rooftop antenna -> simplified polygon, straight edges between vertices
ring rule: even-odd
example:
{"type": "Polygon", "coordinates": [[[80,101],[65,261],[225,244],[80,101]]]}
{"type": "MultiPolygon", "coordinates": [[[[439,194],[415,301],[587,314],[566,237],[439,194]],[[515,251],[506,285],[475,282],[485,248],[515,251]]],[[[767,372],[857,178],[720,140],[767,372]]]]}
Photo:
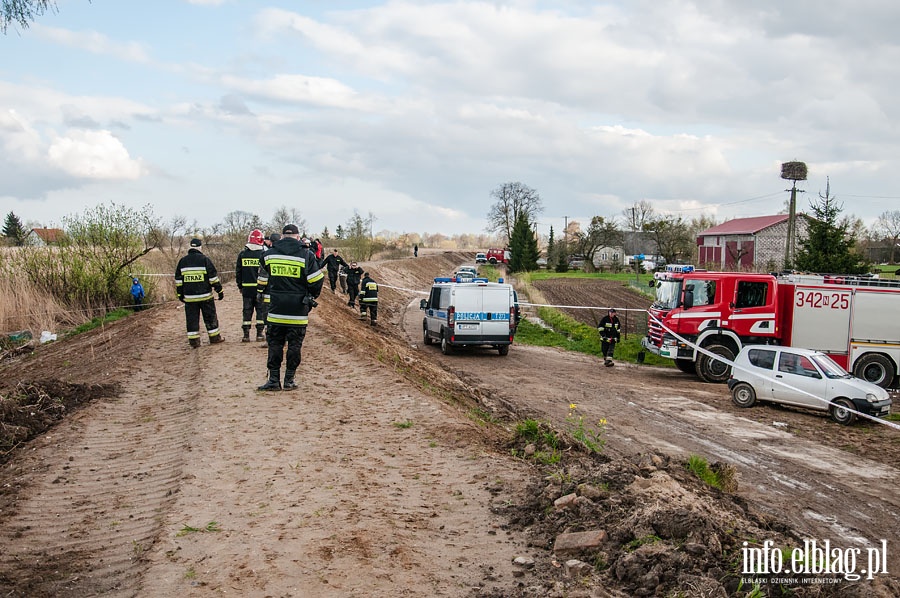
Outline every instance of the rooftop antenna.
{"type": "Polygon", "coordinates": [[[807,166],[804,162],[794,161],[782,163],[781,168],[781,178],[787,180],[791,180],[793,184],[791,189],[785,190],[791,192],[787,235],[785,251],[784,267],[786,270],[793,269],[795,253],[796,231],[796,198],[797,190],[796,183],[800,180],[807,181],[807,166]]]}

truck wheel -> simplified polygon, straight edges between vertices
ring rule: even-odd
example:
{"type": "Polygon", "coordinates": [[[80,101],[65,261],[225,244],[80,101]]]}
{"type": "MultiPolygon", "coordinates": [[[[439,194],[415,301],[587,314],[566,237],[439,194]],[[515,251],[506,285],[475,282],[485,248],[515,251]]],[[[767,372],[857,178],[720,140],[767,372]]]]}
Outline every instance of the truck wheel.
{"type": "Polygon", "coordinates": [[[741,382],[733,387],[732,392],[732,399],[734,404],[739,407],[746,408],[752,407],[756,402],[756,395],[754,389],[750,384],[741,382]]]}
{"type": "Polygon", "coordinates": [[[497,261],[497,259],[493,257],[492,256],[489,260],[489,261],[492,265],[496,265],[497,261]]]}
{"type": "Polygon", "coordinates": [[[841,425],[851,425],[856,419],[856,414],[849,409],[855,409],[853,404],[848,398],[839,398],[832,401],[834,402],[830,407],[830,415],[835,422],[841,425]]]}
{"type": "MultiPolygon", "coordinates": [[[[723,383],[727,381],[730,375],[731,369],[730,365],[722,361],[713,358],[701,352],[697,360],[696,373],[703,381],[713,383],[723,383]]],[[[722,357],[732,362],[735,356],[732,350],[728,346],[717,344],[712,344],[705,347],[706,351],[722,357]]]]}
{"type": "Polygon", "coordinates": [[[498,349],[499,355],[504,356],[508,355],[509,351],[509,345],[502,345],[498,347],[498,349]]]}
{"type": "Polygon", "coordinates": [[[452,353],[452,347],[446,335],[446,333],[442,333],[441,338],[441,351],[443,355],[448,355],[452,353]]]}
{"type": "Polygon", "coordinates": [[[893,381],[896,374],[894,365],[890,359],[884,355],[873,353],[863,355],[854,366],[853,372],[856,377],[860,378],[887,389],[893,381]]]}
{"type": "Polygon", "coordinates": [[[682,372],[692,374],[696,374],[696,365],[693,361],[685,359],[676,359],[675,362],[676,367],[682,372]]]}
{"type": "Polygon", "coordinates": [[[433,344],[433,340],[432,339],[429,335],[427,329],[427,327],[423,327],[423,341],[424,345],[429,345],[433,344]]]}

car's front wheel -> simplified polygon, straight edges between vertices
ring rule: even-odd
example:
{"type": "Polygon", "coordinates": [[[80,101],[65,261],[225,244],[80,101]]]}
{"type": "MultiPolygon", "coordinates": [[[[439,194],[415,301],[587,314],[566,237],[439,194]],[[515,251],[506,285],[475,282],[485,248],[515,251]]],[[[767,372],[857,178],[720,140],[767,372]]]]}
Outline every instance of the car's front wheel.
{"type": "Polygon", "coordinates": [[[756,403],[757,397],[753,388],[749,383],[742,382],[735,385],[732,390],[732,399],[734,404],[739,407],[746,408],[753,407],[756,403]]]}
{"type": "Polygon", "coordinates": [[[856,414],[854,411],[855,408],[852,402],[846,398],[838,398],[833,401],[830,410],[830,415],[835,422],[841,425],[851,425],[856,419],[856,414]]]}
{"type": "MultiPolygon", "coordinates": [[[[698,357],[697,362],[697,374],[703,381],[714,383],[723,383],[727,381],[731,372],[731,366],[724,361],[710,356],[705,353],[701,353],[698,357]]],[[[717,344],[712,344],[705,347],[706,351],[715,355],[720,356],[729,361],[733,361],[735,356],[734,352],[728,346],[717,344]]]]}
{"type": "Polygon", "coordinates": [[[432,338],[429,336],[428,332],[427,327],[423,327],[423,341],[424,345],[431,345],[433,342],[432,338]]]}

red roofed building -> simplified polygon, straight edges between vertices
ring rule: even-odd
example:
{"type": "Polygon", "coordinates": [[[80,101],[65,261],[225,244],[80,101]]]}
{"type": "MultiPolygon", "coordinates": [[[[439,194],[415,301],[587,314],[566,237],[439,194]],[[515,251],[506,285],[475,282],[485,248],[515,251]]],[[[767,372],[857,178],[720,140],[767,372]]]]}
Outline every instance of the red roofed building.
{"type": "MultiPolygon", "coordinates": [[[[699,258],[698,262],[700,266],[718,270],[779,270],[784,266],[789,214],[779,214],[777,215],[735,219],[698,233],[697,241],[699,258]]],[[[807,216],[799,213],[796,219],[797,239],[805,238],[807,234],[807,216]]]]}
{"type": "Polygon", "coordinates": [[[26,242],[32,245],[41,246],[53,245],[58,243],[63,239],[64,231],[58,228],[35,228],[30,231],[26,237],[26,242]]]}

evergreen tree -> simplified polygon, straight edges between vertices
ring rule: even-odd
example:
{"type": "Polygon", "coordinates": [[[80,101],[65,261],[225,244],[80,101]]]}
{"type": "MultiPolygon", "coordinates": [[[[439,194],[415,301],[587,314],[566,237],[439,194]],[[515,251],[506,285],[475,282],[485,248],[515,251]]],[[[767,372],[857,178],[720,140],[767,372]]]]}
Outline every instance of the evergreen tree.
{"type": "Polygon", "coordinates": [[[555,252],[555,245],[554,230],[551,224],[549,234],[546,255],[548,270],[553,260],[555,252]]]}
{"type": "Polygon", "coordinates": [[[26,232],[19,217],[12,212],[9,212],[6,217],[4,226],[2,233],[9,241],[12,245],[19,246],[24,245],[26,234],[26,232]]]}
{"type": "Polygon", "coordinates": [[[809,221],[807,238],[800,240],[796,258],[796,267],[801,270],[821,273],[840,274],[859,274],[865,272],[866,266],[860,263],[858,257],[853,251],[855,241],[849,233],[849,221],[837,221],[843,207],[830,193],[830,180],[826,185],[826,192],[824,196],[820,192],[818,202],[809,202],[814,218],[809,221]]]}
{"type": "Polygon", "coordinates": [[[517,219],[513,227],[510,242],[510,246],[511,256],[509,266],[509,272],[531,271],[537,269],[537,259],[539,255],[537,241],[533,232],[527,215],[521,214],[517,219]]]}

